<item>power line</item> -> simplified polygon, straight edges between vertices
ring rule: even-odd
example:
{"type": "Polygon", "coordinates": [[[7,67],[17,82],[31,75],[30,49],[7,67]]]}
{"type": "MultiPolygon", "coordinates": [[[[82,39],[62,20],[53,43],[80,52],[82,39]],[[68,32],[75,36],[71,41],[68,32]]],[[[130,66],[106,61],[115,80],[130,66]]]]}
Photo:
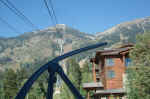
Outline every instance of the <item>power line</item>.
{"type": "Polygon", "coordinates": [[[8,9],[11,10],[14,14],[17,15],[20,19],[23,20],[28,26],[31,26],[32,28],[34,28],[34,29],[38,29],[38,27],[34,25],[30,20],[20,11],[15,6],[15,5],[10,2],[9,0],[5,0],[6,2],[4,2],[3,0],[0,0],[1,3],[4,4],[8,9]],[[6,2],[8,2],[6,3],[6,2]]]}
{"type": "Polygon", "coordinates": [[[59,29],[57,27],[56,25],[58,24],[58,21],[54,10],[53,3],[52,3],[52,0],[49,0],[49,3],[47,2],[47,0],[44,0],[44,3],[47,9],[49,16],[51,17],[52,22],[54,25],[56,29],[56,31],[57,33],[60,33],[59,29]],[[49,5],[50,5],[51,9],[49,8],[49,5]],[[48,4],[50,4],[48,5],[48,4]],[[51,11],[51,10],[53,10],[51,11]]]}
{"type": "Polygon", "coordinates": [[[52,0],[48,0],[49,1],[49,3],[47,2],[47,0],[44,0],[45,5],[48,11],[49,14],[50,16],[52,21],[56,29],[56,32],[60,34],[60,32],[59,29],[57,28],[58,21],[55,13],[54,7],[52,2],[52,0]],[[49,5],[50,5],[50,8],[49,8],[49,5]],[[50,4],[48,5],[48,4],[50,4]],[[51,8],[51,9],[50,9],[51,8]]]}
{"type": "Polygon", "coordinates": [[[53,13],[56,24],[58,24],[58,22],[55,12],[54,7],[52,1],[53,0],[48,0],[51,8],[52,9],[52,13],[53,13]]]}
{"type": "Polygon", "coordinates": [[[51,11],[48,5],[47,0],[44,0],[44,5],[45,3],[46,8],[51,19],[53,24],[56,24],[54,20],[53,19],[53,13],[51,13],[51,11]]]}
{"type": "Polygon", "coordinates": [[[30,23],[33,28],[38,29],[38,27],[34,25],[28,17],[27,17],[20,11],[13,5],[15,4],[13,4],[8,0],[5,1],[8,3],[11,7],[12,5],[12,9],[13,7],[23,18],[24,16],[25,21],[26,19],[28,23],[30,23]]]}
{"type": "Polygon", "coordinates": [[[15,28],[2,18],[0,16],[0,21],[8,26],[8,28],[9,28],[18,34],[20,34],[20,32],[15,28]]]}

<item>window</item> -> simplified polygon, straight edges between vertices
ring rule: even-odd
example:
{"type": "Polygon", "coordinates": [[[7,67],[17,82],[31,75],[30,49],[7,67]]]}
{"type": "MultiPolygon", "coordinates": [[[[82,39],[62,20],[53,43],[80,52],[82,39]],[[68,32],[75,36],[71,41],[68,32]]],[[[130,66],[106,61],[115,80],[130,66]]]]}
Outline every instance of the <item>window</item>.
{"type": "Polygon", "coordinates": [[[125,61],[125,66],[129,66],[131,62],[131,59],[130,58],[126,58],[125,61]]]}
{"type": "Polygon", "coordinates": [[[114,64],[114,60],[112,58],[108,58],[107,60],[106,58],[106,66],[113,66],[114,64]]]}
{"type": "Polygon", "coordinates": [[[111,70],[107,72],[107,77],[110,78],[114,78],[115,76],[115,72],[112,70],[111,70]]]}

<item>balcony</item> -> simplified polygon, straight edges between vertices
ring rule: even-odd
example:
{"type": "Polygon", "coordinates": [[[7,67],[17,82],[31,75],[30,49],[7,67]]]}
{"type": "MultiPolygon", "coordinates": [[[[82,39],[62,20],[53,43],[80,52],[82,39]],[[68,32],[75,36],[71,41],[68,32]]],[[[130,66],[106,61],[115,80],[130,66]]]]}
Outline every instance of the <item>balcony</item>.
{"type": "Polygon", "coordinates": [[[83,83],[83,89],[92,90],[102,89],[103,88],[103,84],[100,82],[93,82],[89,83],[83,83]]]}

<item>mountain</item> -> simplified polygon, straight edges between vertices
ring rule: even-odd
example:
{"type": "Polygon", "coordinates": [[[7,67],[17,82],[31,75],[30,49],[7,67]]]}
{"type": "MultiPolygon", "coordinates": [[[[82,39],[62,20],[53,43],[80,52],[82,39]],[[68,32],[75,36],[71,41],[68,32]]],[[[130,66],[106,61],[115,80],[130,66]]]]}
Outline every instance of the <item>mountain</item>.
{"type": "Polygon", "coordinates": [[[136,41],[136,35],[139,34],[144,33],[144,31],[150,31],[150,17],[148,17],[144,18],[138,19],[131,21],[119,24],[103,32],[99,32],[96,34],[96,38],[102,40],[102,41],[106,41],[111,45],[115,43],[121,43],[130,42],[135,43],[136,41]]]}
{"type": "Polygon", "coordinates": [[[85,44],[89,44],[88,42],[92,41],[94,37],[93,35],[88,35],[90,34],[83,33],[75,29],[69,27],[63,24],[58,24],[56,27],[57,27],[57,31],[55,27],[51,27],[50,27],[43,30],[30,32],[31,33],[26,33],[17,37],[9,38],[0,38],[0,67],[6,68],[14,66],[13,67],[14,69],[24,65],[27,66],[38,61],[49,59],[49,60],[59,55],[60,49],[60,44],[58,44],[58,42],[61,43],[61,38],[63,38],[64,52],[65,53],[74,49],[76,49],[82,46],[85,46],[85,44]]]}
{"type": "MultiPolygon", "coordinates": [[[[63,48],[64,53],[65,53],[72,50],[86,46],[90,44],[93,44],[97,42],[102,42],[106,41],[109,43],[107,47],[114,47],[118,46],[123,43],[127,43],[130,42],[135,43],[136,41],[135,39],[137,34],[145,33],[143,32],[146,31],[150,31],[150,17],[145,17],[147,18],[137,19],[132,21],[119,24],[103,32],[99,32],[95,35],[89,35],[91,34],[81,32],[78,30],[65,25],[66,24],[59,24],[55,26],[57,27],[49,27],[45,29],[37,31],[30,32],[16,37],[6,38],[0,37],[0,70],[4,70],[4,68],[14,68],[14,69],[22,67],[20,66],[24,66],[28,67],[32,64],[40,62],[44,62],[53,58],[59,55],[61,43],[62,43],[63,43],[64,50],[63,48]],[[61,38],[63,38],[63,42],[61,40],[61,38]]],[[[79,60],[83,59],[88,56],[91,56],[92,53],[91,53],[85,52],[87,53],[80,54],[78,58],[79,58],[79,60]]]]}

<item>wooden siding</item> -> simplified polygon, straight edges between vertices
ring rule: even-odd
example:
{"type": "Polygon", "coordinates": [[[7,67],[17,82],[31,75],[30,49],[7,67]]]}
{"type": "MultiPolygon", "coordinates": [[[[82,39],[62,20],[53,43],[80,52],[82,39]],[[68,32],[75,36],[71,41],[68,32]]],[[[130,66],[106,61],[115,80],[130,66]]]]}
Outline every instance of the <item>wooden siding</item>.
{"type": "Polygon", "coordinates": [[[104,86],[104,89],[114,89],[123,88],[123,75],[125,72],[125,68],[123,58],[123,56],[107,56],[105,57],[104,57],[103,61],[99,62],[102,63],[98,66],[100,66],[102,71],[101,70],[100,77],[101,75],[101,80],[104,86]],[[107,66],[105,62],[105,60],[108,58],[112,58],[114,61],[114,66],[107,66]],[[109,71],[112,70],[115,72],[115,77],[113,78],[108,78],[107,73],[109,71]],[[102,66],[103,65],[105,66],[102,66]]]}

